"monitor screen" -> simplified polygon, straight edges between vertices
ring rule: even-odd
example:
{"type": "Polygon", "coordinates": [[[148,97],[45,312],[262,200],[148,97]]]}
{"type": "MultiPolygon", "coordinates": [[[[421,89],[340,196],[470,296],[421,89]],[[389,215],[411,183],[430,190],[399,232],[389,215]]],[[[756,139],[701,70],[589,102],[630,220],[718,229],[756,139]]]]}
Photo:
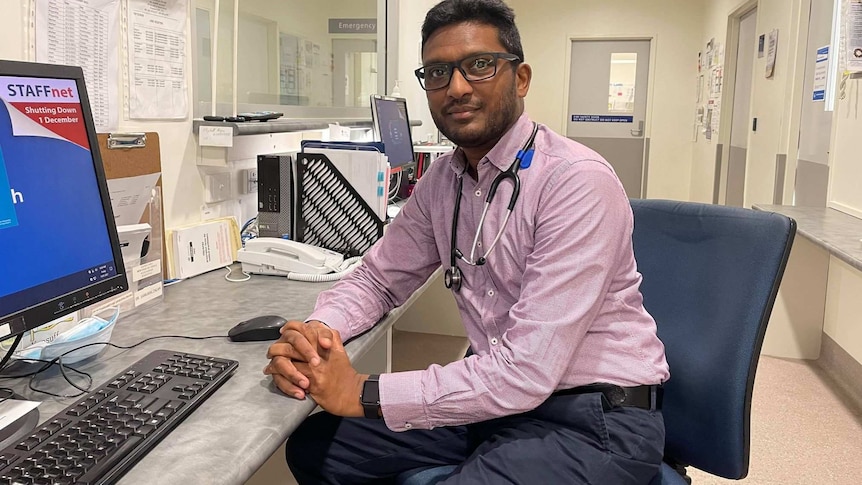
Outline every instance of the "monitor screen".
{"type": "Polygon", "coordinates": [[[81,69],[76,67],[4,61],[0,61],[0,210],[0,340],[19,334],[127,289],[127,282],[105,176],[81,69]]]}
{"type": "Polygon", "coordinates": [[[407,110],[406,99],[379,95],[372,95],[371,100],[373,126],[375,139],[382,142],[391,167],[395,168],[414,161],[412,137],[407,110]]]}

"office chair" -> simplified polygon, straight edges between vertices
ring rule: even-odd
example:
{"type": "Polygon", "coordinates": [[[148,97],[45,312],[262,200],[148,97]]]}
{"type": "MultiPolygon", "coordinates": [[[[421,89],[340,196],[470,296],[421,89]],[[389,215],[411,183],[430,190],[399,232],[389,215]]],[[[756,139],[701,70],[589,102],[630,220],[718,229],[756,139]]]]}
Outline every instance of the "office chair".
{"type": "Polygon", "coordinates": [[[748,474],[749,457],[750,408],[756,369],[766,328],[789,255],[796,228],[795,221],[782,215],[723,206],[656,200],[632,200],[635,225],[633,236],[635,258],[643,279],[641,286],[645,307],[656,319],[659,338],[665,343],[671,377],[664,387],[663,413],[666,431],[665,462],[651,485],[690,484],[684,468],[689,465],[723,478],[740,479],[748,474]]]}
{"type": "MultiPolygon", "coordinates": [[[[633,243],[638,269],[643,276],[641,287],[645,308],[655,317],[659,336],[665,345],[672,378],[664,386],[663,411],[666,430],[665,458],[659,473],[649,485],[674,485],[691,483],[684,466],[691,466],[725,478],[740,479],[748,475],[750,408],[755,374],[763,339],[796,230],[795,220],[777,214],[723,206],[661,200],[631,199],[634,217],[633,243]]],[[[430,485],[448,476],[455,466],[411,470],[399,476],[399,485],[430,485]]]]}

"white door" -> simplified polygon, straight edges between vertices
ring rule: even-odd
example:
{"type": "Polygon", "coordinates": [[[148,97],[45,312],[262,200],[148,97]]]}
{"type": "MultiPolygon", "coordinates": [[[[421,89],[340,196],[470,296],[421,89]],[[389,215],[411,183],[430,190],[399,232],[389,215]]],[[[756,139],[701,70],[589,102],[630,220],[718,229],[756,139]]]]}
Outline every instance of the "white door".
{"type": "MultiPolygon", "coordinates": [[[[734,89],[729,149],[726,157],[727,163],[726,176],[719,187],[719,191],[713,201],[722,202],[721,192],[724,192],[723,203],[729,206],[743,207],[749,132],[756,129],[751,114],[751,97],[753,73],[757,51],[757,10],[753,9],[742,17],[739,22],[738,41],[738,49],[736,59],[736,74],[734,89]]],[[[723,170],[719,170],[720,177],[723,170]]],[[[718,155],[724,157],[723,153],[718,155]]]]}
{"type": "Polygon", "coordinates": [[[567,120],[567,136],[597,151],[613,166],[629,197],[639,198],[644,196],[645,189],[648,143],[645,132],[650,50],[650,40],[572,40],[571,50],[567,120]]]}

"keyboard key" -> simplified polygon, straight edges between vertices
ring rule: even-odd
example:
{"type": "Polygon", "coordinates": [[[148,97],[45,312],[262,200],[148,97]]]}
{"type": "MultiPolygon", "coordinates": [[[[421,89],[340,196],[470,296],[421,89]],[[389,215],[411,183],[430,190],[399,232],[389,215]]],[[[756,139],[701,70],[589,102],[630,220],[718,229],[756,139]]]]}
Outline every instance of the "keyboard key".
{"type": "Polygon", "coordinates": [[[27,451],[34,449],[42,441],[33,436],[32,436],[19,443],[16,447],[16,449],[27,451]]]}

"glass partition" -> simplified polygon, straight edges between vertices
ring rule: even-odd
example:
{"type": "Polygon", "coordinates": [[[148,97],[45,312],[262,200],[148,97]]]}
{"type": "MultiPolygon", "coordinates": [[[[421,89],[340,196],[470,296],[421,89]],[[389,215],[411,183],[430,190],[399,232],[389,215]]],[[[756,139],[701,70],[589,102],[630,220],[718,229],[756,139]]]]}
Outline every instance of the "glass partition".
{"type": "Polygon", "coordinates": [[[195,117],[212,113],[213,85],[215,89],[216,115],[231,114],[235,96],[238,112],[267,110],[280,111],[293,118],[370,118],[369,95],[385,92],[385,54],[383,48],[386,24],[385,0],[239,0],[235,19],[234,0],[193,0],[195,49],[195,117]],[[234,25],[236,25],[237,55],[234,61],[234,25]],[[218,30],[214,27],[218,15],[218,30]],[[217,67],[213,74],[213,61],[217,67]]]}

